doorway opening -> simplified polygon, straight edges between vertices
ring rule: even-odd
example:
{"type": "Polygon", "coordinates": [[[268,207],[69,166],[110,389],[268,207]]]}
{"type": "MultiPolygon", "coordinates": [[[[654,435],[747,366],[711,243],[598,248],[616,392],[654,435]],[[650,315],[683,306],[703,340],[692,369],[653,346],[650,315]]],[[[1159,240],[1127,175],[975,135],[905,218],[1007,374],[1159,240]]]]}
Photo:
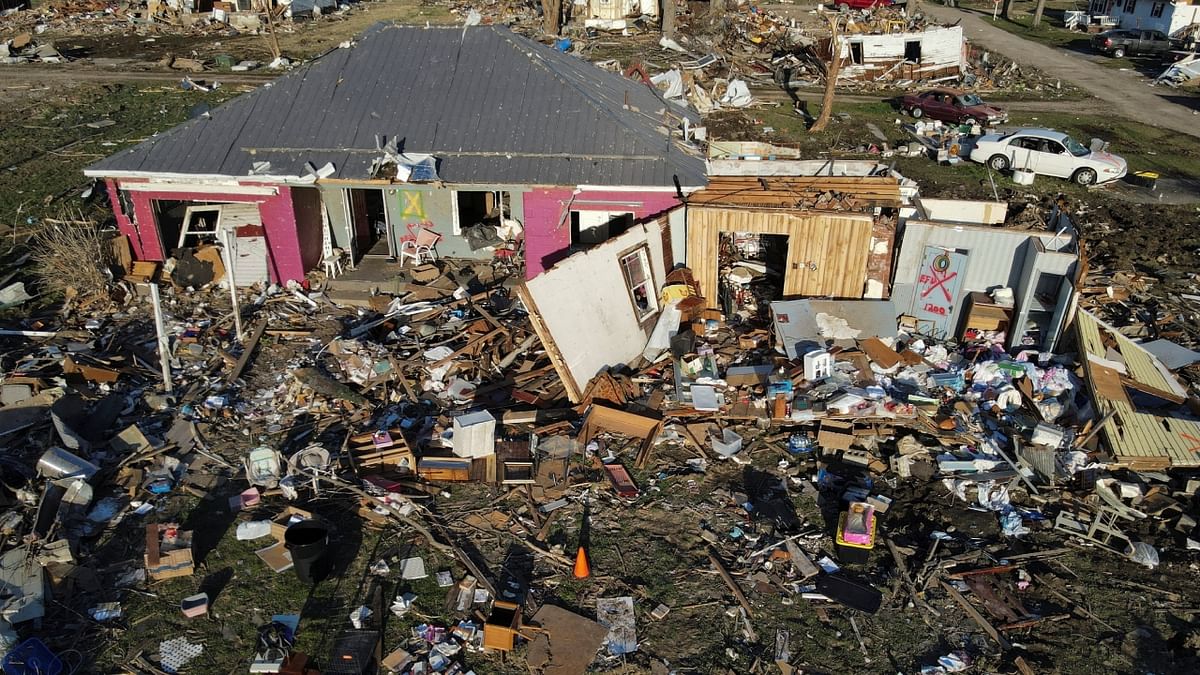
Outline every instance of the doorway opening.
{"type": "Polygon", "coordinates": [[[789,241],[788,235],[772,234],[736,233],[721,233],[718,264],[720,281],[719,300],[727,316],[738,316],[744,321],[770,321],[770,302],[783,299],[786,264],[789,241]]]}
{"type": "Polygon", "coordinates": [[[922,45],[920,40],[909,40],[905,42],[904,57],[905,61],[915,64],[920,64],[922,57],[922,45]]]}
{"type": "Polygon", "coordinates": [[[863,65],[863,44],[860,42],[850,42],[850,51],[851,63],[854,65],[863,65]]]}
{"type": "Polygon", "coordinates": [[[387,217],[383,189],[362,189],[348,189],[348,208],[354,243],[354,263],[365,257],[380,258],[392,258],[391,247],[387,236],[387,217]]]}
{"type": "MultiPolygon", "coordinates": [[[[152,200],[154,215],[160,234],[164,258],[172,257],[178,245],[178,241],[182,230],[185,211],[187,207],[197,203],[177,200],[152,200]]],[[[208,225],[215,226],[215,220],[208,225]]]]}

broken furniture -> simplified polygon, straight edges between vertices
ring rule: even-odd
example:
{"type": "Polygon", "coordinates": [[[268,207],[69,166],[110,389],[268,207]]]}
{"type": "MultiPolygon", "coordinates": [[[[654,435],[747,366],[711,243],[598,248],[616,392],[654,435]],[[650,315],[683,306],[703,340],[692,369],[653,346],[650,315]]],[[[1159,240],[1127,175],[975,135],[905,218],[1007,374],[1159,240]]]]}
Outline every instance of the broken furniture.
{"type": "Polygon", "coordinates": [[[972,291],[967,294],[967,305],[965,309],[965,316],[958,334],[959,340],[974,332],[999,332],[1008,334],[1012,324],[1014,307],[1010,305],[1003,305],[996,302],[984,292],[972,291]]]}
{"type": "Polygon", "coordinates": [[[361,476],[369,472],[386,471],[396,471],[402,473],[414,472],[416,468],[416,459],[401,429],[394,428],[371,433],[351,434],[346,437],[346,454],[356,473],[361,476]]]}
{"type": "Polygon", "coordinates": [[[494,604],[491,614],[484,625],[484,637],[483,644],[486,649],[494,649],[508,652],[514,648],[515,640],[521,629],[521,607],[515,603],[497,600],[494,604]]]}
{"type": "Polygon", "coordinates": [[[611,408],[594,403],[589,410],[579,437],[579,442],[585,446],[600,433],[609,432],[640,440],[641,443],[634,466],[643,466],[647,460],[655,439],[661,430],[662,420],[652,418],[611,408]]]}

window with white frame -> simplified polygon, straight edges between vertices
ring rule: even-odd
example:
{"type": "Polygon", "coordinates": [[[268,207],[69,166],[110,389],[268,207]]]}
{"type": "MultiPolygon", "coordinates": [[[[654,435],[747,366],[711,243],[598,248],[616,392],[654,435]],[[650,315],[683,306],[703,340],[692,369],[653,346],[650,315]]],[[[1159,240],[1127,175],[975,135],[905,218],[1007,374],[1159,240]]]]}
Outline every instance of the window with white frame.
{"type": "Polygon", "coordinates": [[[622,254],[619,258],[620,267],[638,320],[643,321],[658,311],[657,300],[647,246],[642,246],[622,254]]]}
{"type": "Polygon", "coordinates": [[[1152,6],[1151,13],[1151,17],[1158,18],[1162,17],[1164,10],[1165,6],[1165,2],[1155,2],[1152,6]]]}
{"type": "Polygon", "coordinates": [[[499,190],[490,191],[456,190],[453,194],[453,226],[452,230],[455,235],[460,235],[463,228],[481,224],[500,226],[503,219],[511,218],[511,192],[499,190]]]}

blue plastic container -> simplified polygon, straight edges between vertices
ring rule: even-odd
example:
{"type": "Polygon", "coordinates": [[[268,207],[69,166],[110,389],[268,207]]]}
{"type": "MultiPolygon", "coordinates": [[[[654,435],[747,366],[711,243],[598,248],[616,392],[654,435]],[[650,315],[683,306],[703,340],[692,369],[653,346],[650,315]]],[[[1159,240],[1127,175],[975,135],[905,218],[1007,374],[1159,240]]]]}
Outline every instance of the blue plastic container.
{"type": "Polygon", "coordinates": [[[3,664],[3,671],[5,675],[60,675],[63,671],[63,665],[60,659],[38,638],[30,638],[19,644],[4,657],[3,664]]]}

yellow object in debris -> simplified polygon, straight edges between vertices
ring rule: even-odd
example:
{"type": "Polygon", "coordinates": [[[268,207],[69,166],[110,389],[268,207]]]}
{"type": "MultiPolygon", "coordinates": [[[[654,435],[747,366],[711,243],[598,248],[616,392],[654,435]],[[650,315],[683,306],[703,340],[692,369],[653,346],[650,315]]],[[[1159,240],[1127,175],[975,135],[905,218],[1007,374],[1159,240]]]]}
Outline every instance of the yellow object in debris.
{"type": "Polygon", "coordinates": [[[694,294],[691,288],[685,284],[671,284],[663,287],[660,294],[661,296],[660,300],[664,305],[690,297],[694,294]]]}

